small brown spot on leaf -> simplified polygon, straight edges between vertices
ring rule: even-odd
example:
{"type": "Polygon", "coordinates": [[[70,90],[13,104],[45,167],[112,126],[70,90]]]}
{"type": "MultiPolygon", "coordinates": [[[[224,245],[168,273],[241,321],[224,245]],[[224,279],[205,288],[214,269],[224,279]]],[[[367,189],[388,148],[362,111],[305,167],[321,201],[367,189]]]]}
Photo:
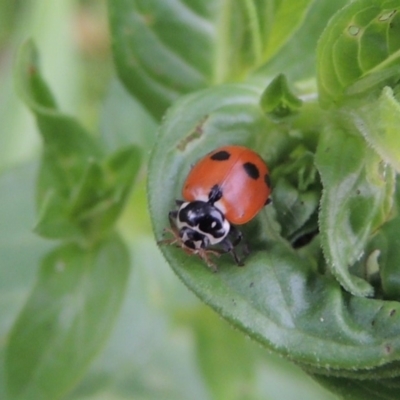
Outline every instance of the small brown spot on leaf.
{"type": "Polygon", "coordinates": [[[208,114],[201,119],[201,120],[191,132],[177,144],[177,150],[184,151],[189,143],[194,140],[198,139],[202,136],[203,132],[203,126],[207,119],[208,119],[208,114]]]}
{"type": "Polygon", "coordinates": [[[386,354],[389,355],[393,352],[393,348],[390,344],[386,344],[384,348],[386,354]]]}
{"type": "Polygon", "coordinates": [[[37,74],[37,69],[35,65],[31,64],[28,67],[28,73],[31,77],[32,76],[37,74]]]}
{"type": "Polygon", "coordinates": [[[150,27],[154,25],[155,23],[155,16],[151,14],[142,14],[141,16],[143,21],[146,25],[150,27]]]}

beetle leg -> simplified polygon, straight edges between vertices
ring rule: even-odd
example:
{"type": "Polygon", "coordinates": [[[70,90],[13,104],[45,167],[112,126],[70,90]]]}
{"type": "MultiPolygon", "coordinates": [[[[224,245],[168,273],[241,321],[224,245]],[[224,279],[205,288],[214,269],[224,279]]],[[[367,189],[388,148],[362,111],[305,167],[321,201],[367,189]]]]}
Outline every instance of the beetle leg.
{"type": "Polygon", "coordinates": [[[171,245],[176,245],[176,247],[180,247],[189,255],[197,254],[207,265],[213,272],[217,272],[217,267],[210,259],[209,254],[218,257],[222,254],[216,250],[204,249],[196,249],[196,250],[188,248],[183,242],[175,225],[175,220],[173,214],[175,212],[170,212],[170,218],[171,228],[165,228],[163,231],[169,233],[173,236],[170,238],[161,240],[156,243],[160,245],[166,244],[171,245]]]}
{"type": "Polygon", "coordinates": [[[173,229],[176,227],[176,220],[178,215],[178,211],[176,210],[172,210],[174,211],[170,211],[168,215],[169,219],[170,225],[173,229]]]}
{"type": "Polygon", "coordinates": [[[227,237],[220,243],[224,253],[230,253],[233,257],[238,266],[243,266],[244,264],[242,260],[240,260],[238,256],[236,250],[235,252],[235,247],[231,240],[227,237]]]}
{"type": "Polygon", "coordinates": [[[224,253],[230,253],[233,257],[236,263],[240,266],[244,266],[243,260],[249,253],[247,242],[243,242],[243,235],[241,231],[234,226],[232,224],[230,229],[229,234],[220,244],[224,253]],[[236,248],[241,241],[243,244],[243,257],[241,260],[236,252],[236,248]]]}
{"type": "Polygon", "coordinates": [[[231,225],[229,233],[229,235],[231,235],[233,239],[232,245],[235,247],[242,241],[243,237],[243,235],[241,231],[233,225],[231,225]]]}
{"type": "Polygon", "coordinates": [[[211,254],[217,257],[218,257],[222,254],[219,252],[214,250],[204,249],[200,249],[196,251],[198,255],[208,266],[213,272],[217,272],[218,271],[217,267],[211,260],[209,256],[211,254]]]}

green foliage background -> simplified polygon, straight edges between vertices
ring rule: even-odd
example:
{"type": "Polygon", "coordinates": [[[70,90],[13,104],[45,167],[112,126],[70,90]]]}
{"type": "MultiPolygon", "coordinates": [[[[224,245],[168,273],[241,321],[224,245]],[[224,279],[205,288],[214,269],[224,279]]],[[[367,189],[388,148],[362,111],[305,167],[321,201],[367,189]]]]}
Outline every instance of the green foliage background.
{"type": "Polygon", "coordinates": [[[0,0],[0,394],[1,400],[82,399],[286,399],[397,399],[400,343],[398,267],[398,226],[396,176],[399,170],[398,108],[400,3],[396,0],[319,1],[269,0],[217,1],[189,0],[87,0],[56,2],[47,0],[17,1],[0,0]],[[244,230],[254,249],[243,270],[232,266],[232,260],[222,257],[217,275],[210,272],[200,260],[170,246],[158,249],[153,234],[159,239],[188,168],[200,155],[225,143],[242,143],[258,149],[272,169],[274,203],[244,230]],[[291,246],[320,227],[320,234],[300,249],[291,246]]]}

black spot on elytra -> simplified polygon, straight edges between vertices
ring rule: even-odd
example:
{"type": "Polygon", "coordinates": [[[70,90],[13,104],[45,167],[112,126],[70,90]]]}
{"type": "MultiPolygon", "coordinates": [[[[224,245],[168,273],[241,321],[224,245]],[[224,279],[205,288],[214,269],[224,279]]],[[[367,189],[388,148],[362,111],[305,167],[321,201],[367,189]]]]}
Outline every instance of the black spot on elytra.
{"type": "Polygon", "coordinates": [[[222,151],[219,151],[210,156],[210,159],[217,161],[224,161],[229,159],[230,157],[230,153],[224,150],[220,150],[222,151]]]}
{"type": "Polygon", "coordinates": [[[267,172],[267,174],[265,174],[264,179],[265,182],[269,189],[270,187],[271,189],[271,183],[270,176],[267,172]]]}
{"type": "Polygon", "coordinates": [[[260,173],[256,165],[250,162],[247,162],[243,164],[243,167],[248,176],[253,179],[256,180],[259,178],[260,174],[260,173]]]}
{"type": "Polygon", "coordinates": [[[264,204],[264,205],[268,205],[268,204],[272,203],[272,199],[269,197],[268,197],[264,204]]]}

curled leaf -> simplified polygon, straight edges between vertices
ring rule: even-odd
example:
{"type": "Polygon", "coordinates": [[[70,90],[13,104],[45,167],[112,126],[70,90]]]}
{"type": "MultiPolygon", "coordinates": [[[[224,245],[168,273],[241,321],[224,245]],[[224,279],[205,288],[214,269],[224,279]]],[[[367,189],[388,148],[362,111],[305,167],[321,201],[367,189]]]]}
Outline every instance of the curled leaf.
{"type": "Polygon", "coordinates": [[[356,0],[347,5],[332,18],[320,39],[318,46],[318,86],[321,103],[325,106],[340,103],[344,97],[357,95],[371,90],[376,87],[381,88],[386,85],[394,85],[400,77],[400,40],[398,40],[400,33],[400,0],[356,0]]]}
{"type": "Polygon", "coordinates": [[[385,87],[377,97],[373,96],[369,96],[350,103],[343,108],[342,112],[353,124],[356,129],[363,135],[366,140],[375,150],[380,155],[383,160],[394,168],[396,172],[400,172],[400,136],[399,132],[400,122],[400,105],[398,100],[394,95],[393,90],[389,87],[385,87]]]}
{"type": "Polygon", "coordinates": [[[270,83],[261,96],[261,106],[266,113],[276,118],[283,118],[298,111],[302,104],[302,101],[293,94],[289,89],[286,77],[282,74],[280,74],[270,83]]]}
{"type": "Polygon", "coordinates": [[[344,131],[340,128],[331,125],[326,127],[316,154],[316,164],[322,179],[323,187],[320,215],[320,227],[322,246],[330,269],[346,290],[358,296],[369,296],[373,294],[373,287],[364,279],[351,274],[349,269],[356,261],[362,257],[365,247],[374,230],[387,220],[391,209],[391,201],[395,183],[393,170],[388,166],[384,165],[378,155],[368,147],[361,137],[344,131]]]}
{"type": "MultiPolygon", "coordinates": [[[[251,249],[243,268],[238,268],[229,256],[222,256],[217,260],[218,272],[214,273],[198,258],[170,245],[160,245],[161,250],[171,267],[187,286],[222,316],[259,342],[301,364],[308,365],[325,372],[331,368],[344,375],[349,371],[364,373],[366,369],[383,366],[400,359],[400,326],[397,315],[400,310],[399,303],[353,296],[344,291],[333,276],[319,274],[320,253],[317,249],[306,256],[292,248],[280,235],[274,208],[270,205],[253,221],[242,229],[251,249]]],[[[156,239],[162,239],[164,228],[168,226],[168,212],[174,208],[175,198],[181,198],[182,183],[192,164],[205,153],[222,144],[243,144],[256,149],[264,157],[281,147],[270,147],[273,138],[282,137],[275,133],[259,106],[260,92],[244,85],[229,85],[200,92],[183,98],[170,109],[160,130],[158,139],[150,160],[148,187],[150,212],[156,239]]],[[[363,210],[373,214],[374,226],[378,222],[384,183],[376,173],[374,163],[370,172],[365,171],[363,157],[356,156],[346,167],[352,167],[355,180],[360,176],[363,204],[363,210]]],[[[356,218],[353,222],[362,229],[368,223],[356,218]]],[[[352,150],[365,156],[366,145],[359,150],[357,146],[352,150]]],[[[355,198],[352,207],[356,208],[360,205],[355,198]]],[[[333,182],[340,178],[333,174],[333,182]]]]}

